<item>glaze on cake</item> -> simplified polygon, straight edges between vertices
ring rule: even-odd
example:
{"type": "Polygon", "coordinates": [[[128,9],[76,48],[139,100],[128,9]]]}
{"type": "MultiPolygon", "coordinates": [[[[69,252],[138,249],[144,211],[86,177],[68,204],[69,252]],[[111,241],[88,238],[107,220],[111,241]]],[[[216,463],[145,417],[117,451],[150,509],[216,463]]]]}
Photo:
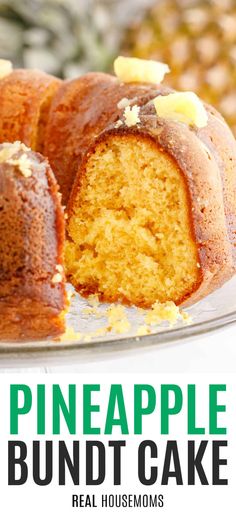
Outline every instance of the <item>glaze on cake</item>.
{"type": "Polygon", "coordinates": [[[47,161],[39,154],[33,152],[19,141],[12,144],[0,144],[0,314],[0,338],[6,340],[22,340],[37,339],[59,335],[64,332],[64,312],[67,306],[63,258],[64,244],[64,217],[56,181],[47,161]]]}
{"type": "Polygon", "coordinates": [[[44,133],[51,101],[61,83],[60,80],[39,70],[31,70],[17,69],[9,73],[0,80],[0,143],[7,142],[21,141],[34,150],[42,153],[45,135],[44,133]]]}
{"type": "MultiPolygon", "coordinates": [[[[68,235],[66,251],[66,261],[68,278],[83,296],[97,293],[101,301],[118,301],[148,308],[157,300],[161,302],[173,301],[177,304],[192,304],[219,287],[235,273],[236,189],[236,145],[233,135],[222,117],[211,107],[205,106],[206,122],[201,128],[196,125],[158,116],[153,101],[153,85],[149,86],[151,99],[144,103],[139,102],[139,84],[131,105],[141,106],[136,122],[127,125],[127,105],[118,122],[109,124],[99,136],[94,139],[79,165],[68,207],[68,235]]],[[[158,86],[154,95],[171,95],[173,91],[158,86]]],[[[96,94],[92,109],[96,112],[96,94]]]]}

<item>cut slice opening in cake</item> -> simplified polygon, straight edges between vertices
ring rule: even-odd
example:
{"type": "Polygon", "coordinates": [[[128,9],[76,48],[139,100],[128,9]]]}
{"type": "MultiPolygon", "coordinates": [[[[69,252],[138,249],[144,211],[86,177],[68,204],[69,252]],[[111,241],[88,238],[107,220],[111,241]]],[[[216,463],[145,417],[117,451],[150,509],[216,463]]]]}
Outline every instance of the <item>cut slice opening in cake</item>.
{"type": "Polygon", "coordinates": [[[197,247],[193,237],[188,194],[184,177],[174,161],[148,137],[137,137],[131,132],[123,135],[109,133],[96,146],[94,151],[89,157],[82,175],[80,188],[74,194],[68,224],[68,239],[66,249],[67,272],[71,281],[82,295],[98,293],[102,301],[121,301],[139,306],[150,307],[156,300],[163,302],[171,300],[179,304],[195,290],[200,276],[197,247]]]}

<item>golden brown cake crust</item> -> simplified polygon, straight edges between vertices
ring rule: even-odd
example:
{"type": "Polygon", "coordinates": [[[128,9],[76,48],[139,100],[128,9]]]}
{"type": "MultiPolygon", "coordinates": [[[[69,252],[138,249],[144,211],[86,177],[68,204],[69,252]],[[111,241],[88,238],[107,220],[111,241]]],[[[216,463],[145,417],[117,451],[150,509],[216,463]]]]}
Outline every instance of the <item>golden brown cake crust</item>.
{"type": "Polygon", "coordinates": [[[236,214],[236,144],[233,134],[224,120],[218,112],[210,106],[205,106],[208,113],[208,124],[203,128],[199,129],[175,122],[160,121],[155,115],[153,106],[144,106],[144,125],[147,124],[147,128],[154,123],[154,135],[158,131],[157,142],[173,157],[184,174],[190,197],[192,220],[194,235],[199,251],[200,263],[203,274],[203,281],[197,290],[192,295],[188,303],[197,301],[220,286],[234,275],[236,267],[235,246],[236,214]],[[160,124],[164,124],[164,131],[160,130],[160,124]]]}
{"type": "Polygon", "coordinates": [[[60,334],[64,329],[64,323],[62,313],[66,306],[65,280],[63,271],[64,225],[64,218],[56,181],[47,161],[39,154],[26,149],[22,145],[13,155],[3,160],[4,156],[2,152],[7,147],[0,144],[0,297],[0,338],[9,340],[32,339],[37,339],[60,334]]]}
{"type": "MultiPolygon", "coordinates": [[[[122,84],[113,76],[101,73],[89,73],[78,79],[64,82],[60,87],[52,103],[49,116],[45,140],[44,153],[48,158],[60,186],[63,203],[67,203],[72,186],[79,166],[86,151],[97,135],[109,124],[117,121],[124,108],[118,108],[117,104],[124,98],[133,99],[131,104],[143,105],[158,94],[160,88],[149,84],[122,84]]],[[[162,92],[170,92],[168,88],[161,87],[162,92]]]]}
{"type": "Polygon", "coordinates": [[[236,266],[235,257],[236,203],[236,145],[233,135],[221,116],[210,107],[206,106],[208,113],[208,125],[202,129],[191,127],[179,122],[169,121],[157,117],[153,104],[149,102],[141,108],[140,115],[141,123],[136,126],[129,128],[124,125],[118,128],[113,125],[104,130],[90,147],[75,180],[68,207],[69,219],[73,214],[73,204],[81,182],[81,175],[85,172],[86,162],[88,158],[95,150],[97,144],[102,141],[107,143],[113,135],[118,134],[127,139],[130,134],[136,135],[138,140],[148,138],[160,150],[168,154],[176,163],[184,177],[189,198],[189,211],[193,236],[197,246],[199,258],[199,282],[195,286],[194,291],[190,292],[177,303],[187,305],[199,300],[220,286],[234,275],[236,266]]]}
{"type": "Polygon", "coordinates": [[[21,141],[30,147],[34,150],[39,150],[37,141],[41,115],[45,119],[42,123],[46,123],[47,115],[46,111],[48,110],[51,99],[57,90],[61,82],[60,80],[41,71],[37,70],[28,70],[18,69],[0,80],[0,142],[13,142],[17,140],[21,141]]]}

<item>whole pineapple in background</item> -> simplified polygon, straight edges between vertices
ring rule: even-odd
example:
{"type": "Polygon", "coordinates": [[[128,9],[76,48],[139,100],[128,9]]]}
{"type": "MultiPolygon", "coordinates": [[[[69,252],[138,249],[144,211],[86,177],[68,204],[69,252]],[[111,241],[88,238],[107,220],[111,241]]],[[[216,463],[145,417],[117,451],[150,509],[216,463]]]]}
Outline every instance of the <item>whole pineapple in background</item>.
{"type": "Polygon", "coordinates": [[[227,120],[236,135],[236,0],[160,0],[146,15],[142,22],[130,27],[124,41],[123,52],[141,58],[150,58],[162,61],[169,64],[171,72],[166,78],[165,83],[176,89],[185,90],[193,90],[206,101],[215,105],[227,120]]]}
{"type": "Polygon", "coordinates": [[[107,29],[109,25],[109,18],[103,5],[99,6],[96,0],[26,0],[22,1],[16,0],[0,0],[0,56],[13,61],[14,66],[33,68],[37,67],[47,72],[63,77],[72,77],[85,72],[89,69],[104,69],[109,66],[112,59],[114,50],[111,42],[107,44],[106,38],[108,38],[107,29]]]}
{"type": "Polygon", "coordinates": [[[47,72],[66,78],[71,78],[92,70],[108,71],[112,69],[112,63],[118,52],[124,31],[132,20],[142,15],[145,9],[152,4],[154,0],[100,0],[0,0],[0,57],[13,61],[14,66],[22,66],[30,68],[39,68],[47,72]]]}

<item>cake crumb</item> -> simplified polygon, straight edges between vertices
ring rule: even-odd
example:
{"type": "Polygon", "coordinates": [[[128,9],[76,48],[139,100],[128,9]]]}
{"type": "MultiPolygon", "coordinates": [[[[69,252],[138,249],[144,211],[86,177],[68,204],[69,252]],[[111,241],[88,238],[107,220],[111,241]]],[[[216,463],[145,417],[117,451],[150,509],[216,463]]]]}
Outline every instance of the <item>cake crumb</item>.
{"type": "Polygon", "coordinates": [[[181,317],[183,322],[187,325],[191,324],[192,322],[192,318],[187,312],[181,311],[180,314],[181,317]]]}
{"type": "Polygon", "coordinates": [[[170,323],[171,325],[175,324],[180,316],[180,312],[178,307],[176,306],[174,302],[170,301],[169,301],[165,303],[161,303],[157,301],[153,304],[151,309],[147,311],[145,318],[145,323],[148,324],[152,325],[162,323],[160,322],[166,321],[170,323]]]}
{"type": "Polygon", "coordinates": [[[106,315],[110,324],[112,324],[112,323],[122,319],[125,317],[126,317],[125,308],[121,305],[117,304],[119,305],[112,304],[112,305],[108,307],[106,311],[106,315]]]}
{"type": "Polygon", "coordinates": [[[124,111],[124,113],[125,123],[127,127],[131,127],[136,125],[136,124],[140,122],[139,114],[140,110],[140,107],[136,105],[132,106],[134,107],[127,106],[124,111]]]}
{"type": "Polygon", "coordinates": [[[63,278],[62,279],[62,274],[60,273],[56,273],[52,278],[52,280],[51,280],[53,284],[61,283],[63,278]]]}
{"type": "Polygon", "coordinates": [[[63,342],[68,341],[81,340],[82,336],[83,335],[79,332],[76,332],[73,327],[67,327],[65,333],[60,337],[60,341],[63,342]]]}
{"type": "Polygon", "coordinates": [[[98,328],[94,333],[94,336],[104,336],[109,332],[109,328],[107,327],[100,327],[102,328],[98,328]]]}
{"type": "Polygon", "coordinates": [[[115,331],[115,333],[120,334],[126,333],[130,330],[131,326],[127,318],[125,318],[123,319],[118,321],[114,321],[110,327],[108,327],[109,329],[109,331],[115,331]]]}
{"type": "MultiPolygon", "coordinates": [[[[105,337],[109,332],[113,332],[116,334],[123,334],[129,332],[131,325],[127,315],[126,308],[120,304],[111,304],[105,311],[99,311],[96,305],[84,308],[82,312],[87,315],[93,315],[107,318],[107,324],[104,325],[89,333],[84,333],[76,332],[72,327],[67,327],[65,332],[60,339],[61,342],[82,340],[84,343],[88,343],[97,337],[105,337]]],[[[140,312],[143,316],[144,323],[138,325],[135,336],[136,340],[139,341],[139,338],[143,336],[152,334],[152,326],[164,322],[168,322],[172,327],[178,320],[182,320],[185,325],[191,324],[192,320],[190,315],[176,306],[174,302],[170,301],[163,303],[156,301],[148,311],[137,307],[137,312],[140,312]]],[[[93,303],[98,303],[97,295],[89,295],[89,301],[93,303]]],[[[73,291],[68,293],[74,295],[73,291]]]]}
{"type": "Polygon", "coordinates": [[[111,330],[113,330],[117,333],[125,333],[129,330],[131,326],[124,308],[122,305],[112,305],[106,310],[106,314],[108,321],[108,323],[111,330]]]}
{"type": "Polygon", "coordinates": [[[6,162],[13,165],[13,166],[17,166],[20,171],[24,177],[28,178],[28,177],[32,176],[31,163],[31,162],[27,155],[26,154],[22,154],[19,158],[13,159],[14,158],[6,160],[8,161],[6,162]]]}
{"type": "Polygon", "coordinates": [[[180,310],[178,306],[176,306],[174,302],[170,301],[163,303],[156,301],[152,306],[150,310],[147,311],[144,319],[146,324],[151,325],[159,324],[164,321],[169,323],[172,327],[180,318],[186,324],[190,324],[192,321],[192,319],[186,311],[180,310]]]}
{"type": "Polygon", "coordinates": [[[137,330],[136,335],[139,336],[143,336],[147,335],[151,333],[151,329],[146,325],[140,325],[137,330]]]}

